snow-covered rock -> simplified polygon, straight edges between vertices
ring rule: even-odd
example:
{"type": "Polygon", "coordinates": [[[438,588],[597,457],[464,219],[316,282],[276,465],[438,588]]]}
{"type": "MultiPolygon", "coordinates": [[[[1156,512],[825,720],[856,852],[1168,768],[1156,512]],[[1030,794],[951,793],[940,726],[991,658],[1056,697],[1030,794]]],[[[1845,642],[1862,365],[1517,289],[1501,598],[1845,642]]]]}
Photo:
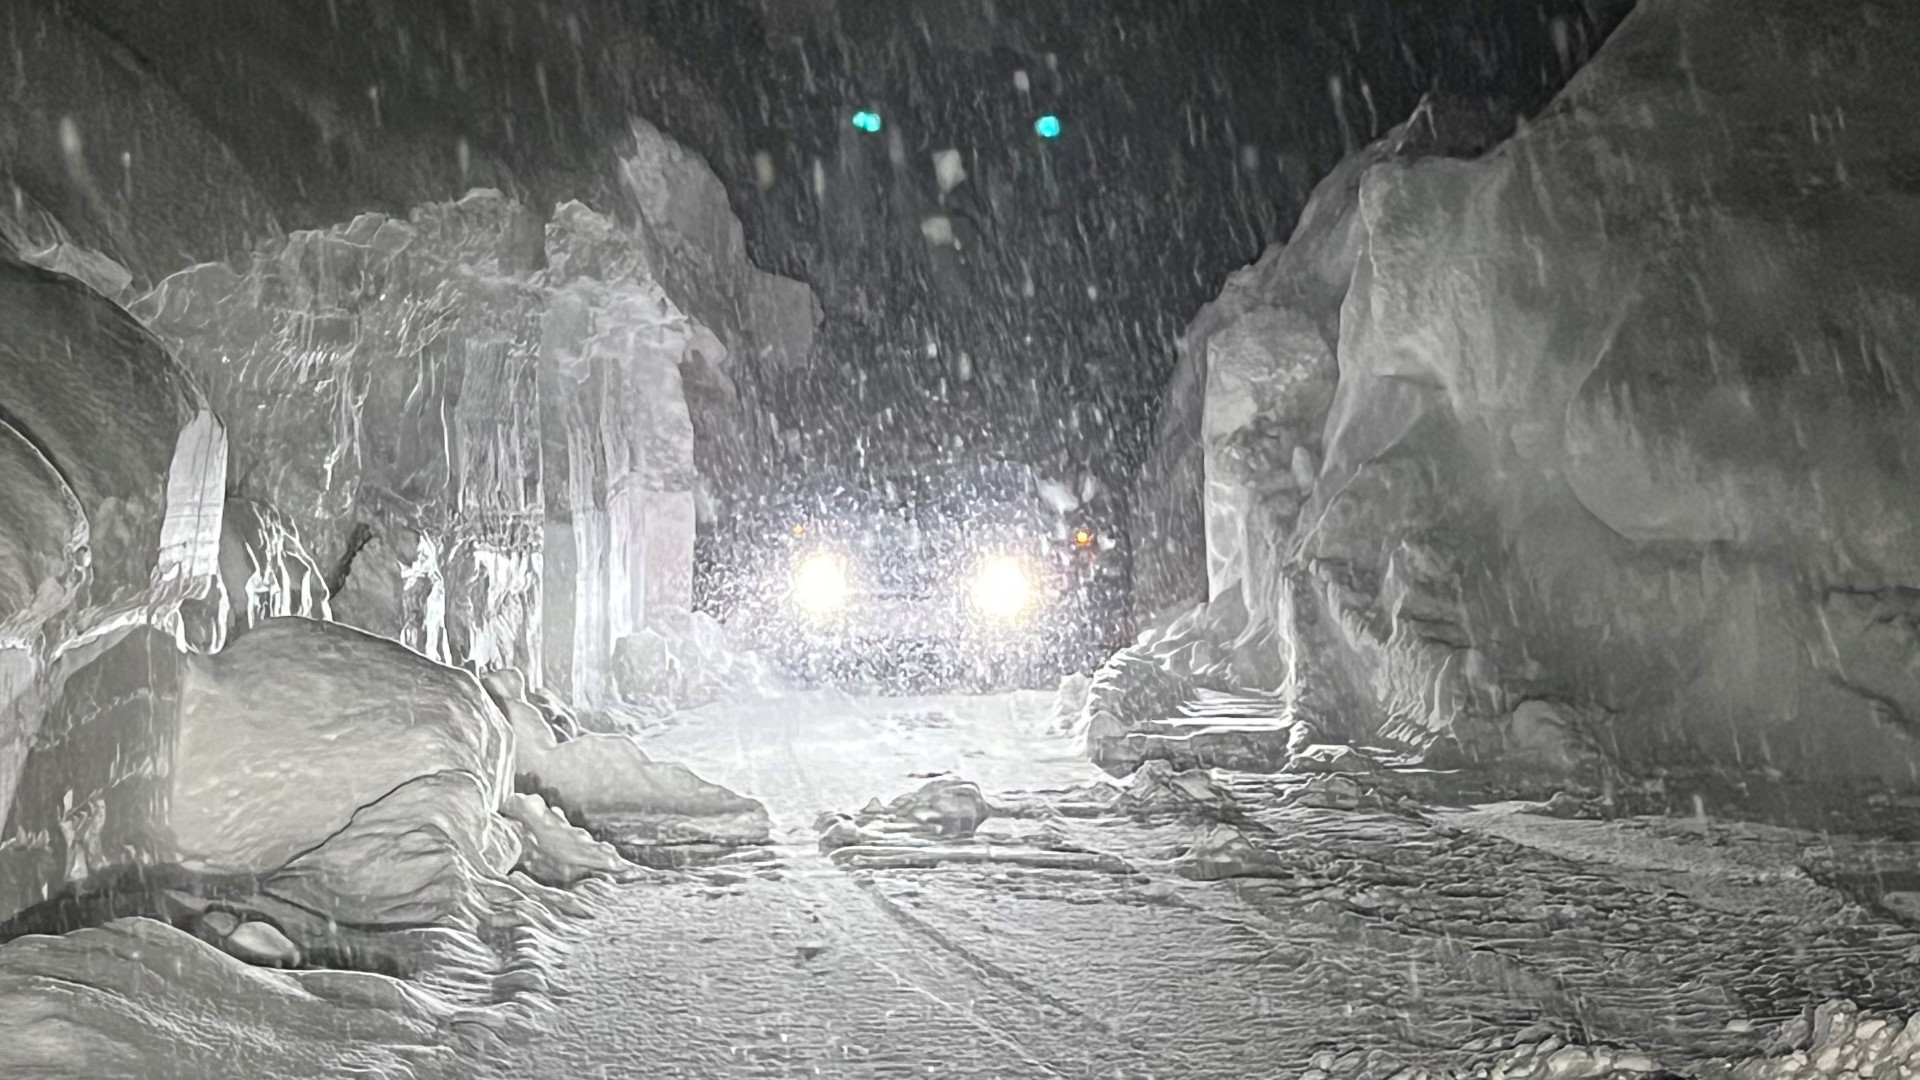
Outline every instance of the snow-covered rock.
{"type": "Polygon", "coordinates": [[[295,967],[300,963],[300,952],[297,946],[270,923],[255,921],[239,925],[220,942],[223,948],[236,957],[251,964],[269,967],[295,967]]]}
{"type": "Polygon", "coordinates": [[[1048,709],[1046,724],[1048,730],[1063,733],[1072,733],[1084,727],[1092,680],[1092,676],[1075,672],[1062,677],[1053,700],[1048,709]]]}
{"type": "Polygon", "coordinates": [[[324,912],[337,923],[361,927],[427,926],[452,923],[472,927],[484,916],[481,881],[505,875],[521,858],[520,833],[496,813],[495,790],[471,773],[446,771],[417,776],[355,812],[345,827],[263,879],[262,888],[271,895],[297,904],[306,910],[324,912]]]}
{"type": "Polygon", "coordinates": [[[915,791],[898,797],[883,805],[876,801],[854,818],[857,824],[863,826],[884,823],[906,825],[950,837],[972,836],[981,823],[992,816],[993,810],[977,784],[965,780],[937,779],[928,782],[915,791]]]}
{"type": "Polygon", "coordinates": [[[254,878],[262,891],[353,925],[412,925],[467,921],[479,879],[505,873],[517,858],[516,836],[495,813],[510,786],[511,733],[471,675],[434,663],[396,643],[326,621],[265,619],[218,655],[184,657],[171,640],[148,628],[125,633],[91,655],[63,658],[52,684],[36,693],[46,727],[26,763],[0,846],[0,909],[11,914],[69,889],[83,894],[118,888],[125,877],[156,866],[254,878]]]}
{"type": "Polygon", "coordinates": [[[1165,760],[1150,760],[1141,764],[1128,779],[1124,792],[1124,805],[1130,810],[1178,813],[1199,810],[1218,813],[1233,807],[1233,799],[1214,782],[1209,772],[1197,769],[1180,769],[1165,760]]]}
{"type": "Polygon", "coordinates": [[[557,746],[531,766],[525,788],[542,794],[598,839],[612,843],[622,852],[685,843],[751,844],[765,842],[771,826],[763,804],[699,777],[682,764],[650,761],[631,736],[620,734],[588,734],[557,746]]]}
{"type": "Polygon", "coordinates": [[[1237,580],[1219,596],[1142,633],[1136,643],[1112,656],[1092,677],[1077,718],[1067,730],[1084,737],[1089,757],[1109,773],[1124,775],[1146,761],[1165,760],[1183,769],[1198,767],[1276,771],[1287,760],[1289,721],[1297,725],[1293,652],[1272,622],[1250,620],[1237,580]],[[1207,723],[1178,719],[1183,708],[1208,694],[1244,699],[1259,714],[1250,722],[1207,723]]]}
{"type": "Polygon", "coordinates": [[[266,891],[355,924],[418,924],[449,918],[464,912],[475,877],[506,872],[516,856],[495,813],[510,789],[511,731],[471,675],[432,662],[394,642],[336,624],[292,618],[264,621],[221,654],[193,660],[183,680],[166,821],[177,859],[194,869],[259,876],[266,891]]]}
{"type": "Polygon", "coordinates": [[[1202,881],[1214,881],[1242,877],[1291,877],[1292,873],[1278,856],[1254,845],[1235,827],[1224,824],[1214,824],[1206,829],[1175,862],[1175,869],[1181,876],[1202,881]]]}
{"type": "Polygon", "coordinates": [[[1287,791],[1281,801],[1281,805],[1341,810],[1353,810],[1370,803],[1377,804],[1378,800],[1372,797],[1351,776],[1343,774],[1322,774],[1313,776],[1306,782],[1287,791]]]}
{"type": "Polygon", "coordinates": [[[1353,747],[1341,744],[1311,744],[1290,754],[1286,767],[1288,772],[1323,774],[1367,774],[1377,771],[1378,767],[1373,760],[1353,747]]]}
{"type": "Polygon", "coordinates": [[[1292,244],[1247,273],[1254,304],[1210,340],[1227,359],[1207,414],[1212,433],[1286,431],[1210,523],[1218,578],[1242,576],[1253,618],[1283,625],[1312,714],[1354,735],[1539,772],[1626,768],[1774,770],[1806,780],[1847,776],[1910,785],[1920,752],[1905,730],[1919,712],[1910,593],[1920,585],[1920,550],[1904,539],[1920,524],[1920,374],[1898,343],[1920,334],[1920,284],[1893,272],[1920,239],[1901,172],[1916,136],[1899,108],[1920,85],[1904,53],[1920,40],[1920,11],[1896,6],[1870,16],[1781,1],[1643,2],[1542,116],[1475,161],[1402,152],[1401,141],[1450,127],[1445,113],[1426,111],[1321,184],[1292,244]],[[1338,368],[1330,405],[1315,380],[1338,368]]]}
{"type": "MultiPolygon", "coordinates": [[[[505,670],[484,675],[482,683],[505,719],[514,741],[512,772],[517,790],[537,795],[542,806],[550,804],[595,837],[627,850],[685,843],[758,844],[768,836],[769,822],[763,805],[701,779],[679,764],[654,762],[632,734],[585,732],[560,741],[550,719],[523,697],[525,681],[517,671],[505,670]]],[[[575,851],[575,840],[557,835],[547,838],[563,854],[575,851]]],[[[511,817],[532,816],[531,807],[522,803],[511,817]]],[[[591,864],[591,852],[580,853],[591,864]]]]}
{"type": "Polygon", "coordinates": [[[595,874],[618,875],[633,869],[610,844],[594,840],[585,830],[573,826],[560,811],[549,806],[537,795],[517,793],[508,796],[499,811],[519,828],[521,852],[516,868],[542,884],[565,888],[595,874]]]}

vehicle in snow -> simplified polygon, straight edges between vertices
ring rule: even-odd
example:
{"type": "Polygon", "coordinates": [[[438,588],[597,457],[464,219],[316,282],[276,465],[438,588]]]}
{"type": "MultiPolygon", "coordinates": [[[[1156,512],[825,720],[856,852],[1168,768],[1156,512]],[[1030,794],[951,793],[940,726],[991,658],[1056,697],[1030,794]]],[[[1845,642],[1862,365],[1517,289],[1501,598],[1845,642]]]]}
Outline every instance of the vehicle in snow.
{"type": "Polygon", "coordinates": [[[708,602],[737,639],[769,654],[804,682],[875,686],[892,690],[1050,686],[1065,672],[1089,669],[1128,641],[1127,547],[1090,482],[1079,492],[1002,462],[960,480],[894,475],[870,484],[815,482],[767,503],[756,513],[736,514],[705,569],[708,602]]]}

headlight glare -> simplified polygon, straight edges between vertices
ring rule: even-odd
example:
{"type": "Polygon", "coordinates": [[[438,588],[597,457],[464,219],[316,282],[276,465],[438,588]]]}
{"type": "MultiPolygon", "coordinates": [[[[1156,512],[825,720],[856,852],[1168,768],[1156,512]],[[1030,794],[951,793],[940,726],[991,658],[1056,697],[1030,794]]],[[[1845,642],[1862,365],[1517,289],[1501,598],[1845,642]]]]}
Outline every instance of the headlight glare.
{"type": "Polygon", "coordinates": [[[1033,588],[1027,568],[1019,558],[1003,555],[989,558],[976,569],[970,583],[968,596],[971,607],[979,613],[997,618],[1013,618],[1025,612],[1033,600],[1033,588]]]}
{"type": "Polygon", "coordinates": [[[844,607],[848,599],[849,589],[845,566],[839,556],[826,552],[816,552],[803,558],[795,568],[791,588],[792,599],[806,613],[817,616],[829,615],[844,607]]]}

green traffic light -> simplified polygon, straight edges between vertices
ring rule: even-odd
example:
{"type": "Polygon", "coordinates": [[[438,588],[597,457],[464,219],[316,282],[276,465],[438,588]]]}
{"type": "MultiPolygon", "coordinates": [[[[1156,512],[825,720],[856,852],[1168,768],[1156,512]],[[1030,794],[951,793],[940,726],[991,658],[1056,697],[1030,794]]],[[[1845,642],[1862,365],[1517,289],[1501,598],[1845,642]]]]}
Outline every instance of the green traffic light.
{"type": "Polygon", "coordinates": [[[878,133],[882,128],[882,121],[880,115],[872,111],[862,110],[853,114],[852,119],[853,126],[868,133],[878,133]]]}
{"type": "Polygon", "coordinates": [[[1034,130],[1041,138],[1052,139],[1057,137],[1061,134],[1062,126],[1058,116],[1048,114],[1038,118],[1034,124],[1034,130]]]}

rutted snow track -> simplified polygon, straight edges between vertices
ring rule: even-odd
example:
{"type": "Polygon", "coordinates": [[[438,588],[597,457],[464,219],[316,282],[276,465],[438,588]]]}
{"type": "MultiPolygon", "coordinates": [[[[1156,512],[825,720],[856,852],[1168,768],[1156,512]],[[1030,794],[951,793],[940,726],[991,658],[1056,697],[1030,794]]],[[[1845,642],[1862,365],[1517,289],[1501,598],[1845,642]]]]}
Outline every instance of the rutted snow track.
{"type": "Polygon", "coordinates": [[[1259,880],[1192,881],[1180,876],[1180,857],[1210,823],[1168,814],[1086,813],[1086,786],[1099,776],[1068,744],[1043,734],[1044,696],[900,700],[808,695],[688,714],[650,746],[768,804],[779,843],[764,856],[619,889],[559,980],[564,996],[534,1041],[508,1047],[487,1074],[524,1080],[591,1077],[1229,1077],[1297,1075],[1315,1068],[1337,1075],[1388,1077],[1406,1066],[1472,1074],[1554,1038],[1640,1048],[1606,1060],[1680,1069],[1759,1054],[1774,1031],[1803,1007],[1841,996],[1881,1009],[1920,1001],[1919,935],[1851,905],[1800,871],[1806,838],[1776,830],[1576,821],[1519,816],[1509,807],[1416,820],[1399,813],[1277,808],[1280,778],[1222,777],[1233,803],[1218,815],[1280,869],[1259,880]],[[815,815],[909,792],[940,773],[978,782],[999,810],[974,841],[903,841],[901,863],[830,859],[815,848],[815,815]],[[1084,852],[1081,865],[1019,858],[1021,852],[1084,852]],[[940,852],[968,852],[976,861],[941,861],[940,852]]]}

